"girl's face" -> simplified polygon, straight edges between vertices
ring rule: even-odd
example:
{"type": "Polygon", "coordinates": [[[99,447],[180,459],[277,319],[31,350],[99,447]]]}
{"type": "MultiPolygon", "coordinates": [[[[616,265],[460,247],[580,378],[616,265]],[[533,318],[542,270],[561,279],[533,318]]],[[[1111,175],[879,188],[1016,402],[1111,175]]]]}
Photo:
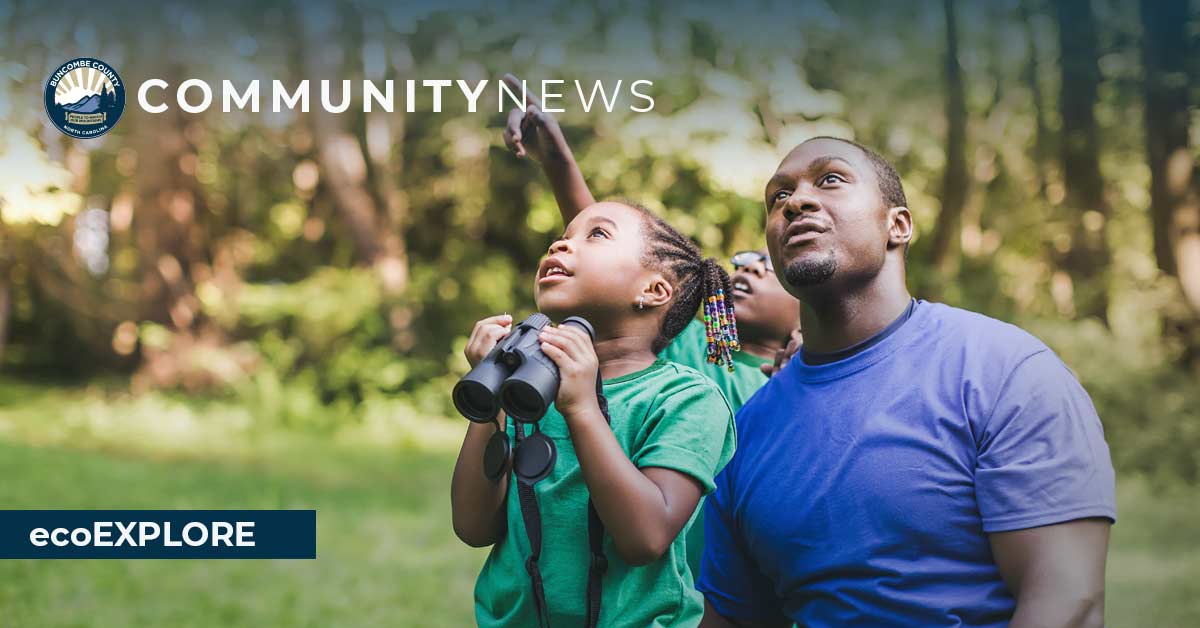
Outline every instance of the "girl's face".
{"type": "Polygon", "coordinates": [[[596,327],[609,329],[636,310],[637,301],[647,285],[663,280],[660,274],[644,267],[641,260],[643,251],[642,217],[637,210],[618,203],[601,202],[593,205],[578,214],[567,227],[562,237],[554,242],[539,266],[535,281],[535,299],[539,310],[557,321],[567,316],[578,315],[585,317],[596,327]]]}

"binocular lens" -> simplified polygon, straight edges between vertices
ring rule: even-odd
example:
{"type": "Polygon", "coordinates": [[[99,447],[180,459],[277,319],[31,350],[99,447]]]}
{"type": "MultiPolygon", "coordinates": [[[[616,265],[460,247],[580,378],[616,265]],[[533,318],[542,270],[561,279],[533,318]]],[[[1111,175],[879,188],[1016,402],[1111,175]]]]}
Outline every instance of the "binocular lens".
{"type": "Polygon", "coordinates": [[[500,403],[507,413],[514,418],[526,422],[534,422],[540,420],[557,395],[559,380],[557,370],[548,365],[549,359],[544,357],[540,360],[531,360],[526,362],[504,381],[500,388],[500,403]]]}
{"type": "Polygon", "coordinates": [[[475,381],[463,380],[456,385],[453,391],[453,400],[456,407],[465,417],[477,422],[485,422],[492,421],[500,411],[494,395],[484,384],[475,381]]]}
{"type": "Polygon", "coordinates": [[[541,394],[526,382],[513,381],[502,388],[502,405],[509,414],[515,418],[526,421],[531,421],[539,419],[544,415],[546,410],[541,394]]]}

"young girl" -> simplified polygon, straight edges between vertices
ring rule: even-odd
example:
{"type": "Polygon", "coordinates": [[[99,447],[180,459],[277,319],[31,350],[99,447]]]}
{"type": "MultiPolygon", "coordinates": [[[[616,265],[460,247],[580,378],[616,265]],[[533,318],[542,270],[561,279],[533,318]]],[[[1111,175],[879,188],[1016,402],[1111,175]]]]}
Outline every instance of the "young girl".
{"type": "MultiPolygon", "coordinates": [[[[696,370],[655,357],[704,305],[710,356],[726,365],[737,346],[728,276],[713,259],[703,259],[693,244],[644,208],[606,201],[591,206],[574,218],[538,268],[534,294],[539,310],[557,322],[570,315],[585,317],[595,328],[595,344],[576,326],[546,327],[541,336],[543,352],[559,366],[561,381],[556,401],[536,428],[557,447],[557,462],[549,476],[527,488],[508,472],[491,482],[483,472],[484,451],[498,424],[470,424],[456,466],[451,487],[455,533],[470,546],[494,545],[475,586],[476,616],[479,626],[696,626],[704,608],[687,563],[685,535],[695,520],[699,499],[714,488],[713,478],[732,456],[735,440],[732,410],[715,385],[696,370]],[[600,558],[594,558],[590,543],[589,497],[603,529],[600,558]],[[609,426],[596,394],[599,373],[612,420],[609,426]],[[540,515],[540,531],[526,529],[531,503],[540,515]],[[598,599],[598,624],[588,615],[598,599]]],[[[470,364],[476,365],[510,329],[512,318],[499,315],[477,322],[465,349],[470,364]]],[[[516,427],[499,416],[511,436],[516,427]]]]}

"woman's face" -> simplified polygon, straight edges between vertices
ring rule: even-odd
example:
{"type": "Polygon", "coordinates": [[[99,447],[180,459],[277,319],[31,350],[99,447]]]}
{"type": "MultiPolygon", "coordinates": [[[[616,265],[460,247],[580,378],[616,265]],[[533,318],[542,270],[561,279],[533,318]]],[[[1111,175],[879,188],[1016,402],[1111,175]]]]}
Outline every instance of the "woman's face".
{"type": "Polygon", "coordinates": [[[652,272],[643,266],[643,218],[637,210],[618,203],[602,202],[593,205],[578,214],[567,227],[562,237],[554,242],[539,266],[535,279],[534,293],[538,309],[555,320],[572,315],[584,316],[595,325],[630,315],[636,306],[637,297],[652,272]]]}
{"type": "Polygon", "coordinates": [[[779,342],[787,337],[792,330],[799,327],[799,302],[784,288],[772,267],[768,251],[764,248],[758,251],[760,257],[735,267],[731,277],[732,290],[739,336],[743,341],[758,342],[779,342]]]}

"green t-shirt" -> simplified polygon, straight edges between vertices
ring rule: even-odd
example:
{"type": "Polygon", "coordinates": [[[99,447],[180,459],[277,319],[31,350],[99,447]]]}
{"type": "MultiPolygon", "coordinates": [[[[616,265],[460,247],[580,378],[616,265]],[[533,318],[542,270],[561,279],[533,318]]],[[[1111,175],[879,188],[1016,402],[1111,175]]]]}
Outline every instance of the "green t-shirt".
{"type": "MultiPolygon", "coordinates": [[[[730,459],[735,447],[733,412],[714,384],[691,368],[659,359],[644,370],[602,382],[610,409],[613,433],[628,457],[638,468],[661,467],[683,472],[701,482],[706,494],[714,489],[714,478],[730,459]]],[[[540,567],[552,626],[584,626],[587,573],[590,560],[587,527],[588,490],[564,419],[552,405],[539,427],[557,446],[557,462],[550,475],[535,485],[542,519],[543,535],[540,567]]],[[[697,625],[703,613],[703,597],[694,587],[694,577],[688,565],[686,534],[698,517],[695,513],[663,556],[647,566],[631,566],[620,558],[608,533],[603,544],[609,567],[603,578],[600,626],[677,627],[697,625]]],[[[475,584],[475,616],[480,627],[538,625],[530,581],[524,565],[530,551],[514,482],[511,478],[507,498],[507,534],[491,551],[475,584]]]]}
{"type": "Polygon", "coordinates": [[[715,382],[730,403],[735,413],[768,379],[758,368],[769,361],[742,351],[733,352],[734,371],[730,372],[727,366],[720,366],[707,362],[707,341],[703,323],[694,318],[659,355],[660,358],[688,366],[695,369],[715,382]]]}
{"type": "MultiPolygon", "coordinates": [[[[699,319],[693,319],[659,355],[660,358],[688,366],[700,372],[716,383],[736,413],[747,400],[767,381],[767,377],[758,368],[769,361],[742,351],[733,352],[734,369],[731,373],[727,367],[707,362],[707,343],[704,325],[699,319]]],[[[702,499],[701,512],[687,536],[689,565],[694,575],[698,577],[704,542],[703,505],[702,499]]]]}

